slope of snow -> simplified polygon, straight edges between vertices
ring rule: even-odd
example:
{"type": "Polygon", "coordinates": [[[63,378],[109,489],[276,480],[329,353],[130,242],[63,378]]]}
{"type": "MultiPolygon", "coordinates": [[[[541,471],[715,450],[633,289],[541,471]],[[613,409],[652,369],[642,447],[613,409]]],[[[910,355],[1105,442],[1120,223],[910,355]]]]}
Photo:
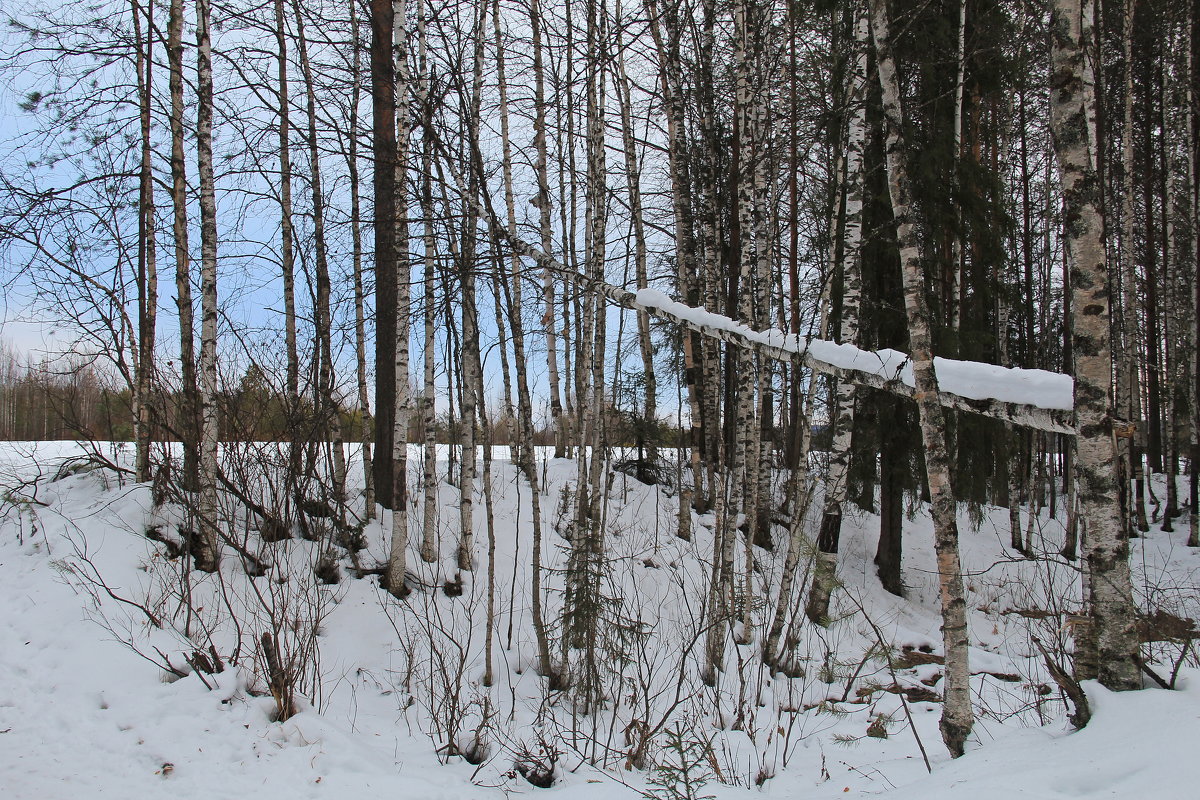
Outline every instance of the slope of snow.
{"type": "Polygon", "coordinates": [[[1181,680],[1181,689],[1173,692],[1150,687],[1139,693],[1113,694],[1092,681],[1085,685],[1096,718],[1082,731],[1067,733],[1062,728],[1032,729],[1011,734],[936,770],[932,776],[885,795],[896,800],[938,800],[968,797],[975,800],[1098,798],[1155,798],[1159,800],[1190,800],[1200,795],[1200,770],[1195,753],[1200,741],[1200,672],[1189,670],[1181,680]]]}
{"type": "MultiPolygon", "coordinates": [[[[503,598],[497,613],[497,685],[488,691],[480,685],[481,598],[474,586],[460,600],[421,590],[399,605],[368,579],[307,588],[318,616],[320,706],[277,724],[251,654],[259,613],[236,559],[226,558],[223,590],[214,579],[192,574],[200,614],[225,591],[243,611],[244,638],[225,628],[215,637],[226,659],[240,646],[242,658],[222,674],[163,681],[162,658],[180,667],[191,645],[176,632],[186,621],[172,613],[155,629],[143,612],[112,596],[171,610],[159,578],[171,567],[141,532],[166,518],[150,508],[149,490],[100,469],[17,489],[0,512],[0,796],[17,800],[102,797],[139,798],[350,798],[369,792],[395,798],[497,798],[522,795],[607,800],[641,797],[648,773],[588,765],[586,738],[570,746],[565,703],[543,733],[564,750],[555,787],[537,790],[513,774],[511,750],[534,741],[541,687],[527,630],[523,547],[530,498],[496,448],[497,565],[503,598]],[[439,710],[431,641],[454,636],[468,651],[461,683],[468,718],[486,696],[504,721],[480,767],[434,752],[445,741],[429,720],[439,710]],[[508,619],[515,618],[515,637],[505,645],[508,619]]],[[[1200,671],[1183,670],[1180,691],[1115,695],[1089,684],[1096,716],[1086,731],[1069,733],[1057,697],[1038,693],[1046,676],[1026,637],[1033,628],[1049,641],[1055,630],[1012,611],[1048,607],[1056,595],[1077,591],[1072,568],[1005,558],[1006,511],[994,508],[963,542],[971,605],[973,690],[982,713],[966,757],[950,762],[936,733],[939,703],[910,702],[911,724],[897,695],[877,690],[897,679],[906,687],[938,686],[939,666],[930,662],[891,675],[885,664],[865,659],[874,635],[856,612],[860,603],[895,646],[940,648],[929,520],[920,517],[905,525],[907,600],[882,593],[871,567],[877,519],[859,513],[847,520],[835,623],[802,645],[810,654],[807,678],[749,677],[760,710],[738,730],[711,717],[705,694],[684,708],[697,735],[713,738],[727,786],[713,779],[703,791],[720,799],[752,797],[1039,798],[1192,798],[1200,781],[1200,671]],[[865,736],[873,721],[883,718],[887,739],[865,736]],[[934,763],[927,776],[913,729],[934,763]],[[757,789],[752,780],[764,768],[774,775],[757,789]],[[817,677],[829,667],[836,678],[828,685],[817,677]]],[[[702,591],[703,555],[712,542],[699,518],[694,544],[657,531],[675,512],[661,491],[616,477],[610,520],[614,589],[656,626],[656,665],[644,678],[671,683],[680,654],[668,647],[689,635],[680,610],[702,591]]],[[[1184,535],[1155,533],[1134,545],[1140,592],[1193,610],[1200,561],[1180,543],[1184,535]]],[[[47,475],[73,445],[0,448],[0,484],[10,487],[40,464],[47,475]]],[[[255,578],[258,588],[301,585],[314,552],[298,539],[270,551],[287,583],[255,578]]],[[[544,513],[550,521],[573,465],[551,461],[544,513]]],[[[1039,547],[1052,551],[1062,529],[1049,519],[1034,525],[1039,547]]],[[[368,559],[382,556],[386,531],[370,526],[368,559]]],[[[775,582],[781,555],[763,552],[764,581],[775,582]]],[[[453,488],[445,487],[442,527],[454,529],[453,488]]],[[[445,574],[413,558],[419,578],[435,584],[445,574]]],[[[738,667],[731,663],[723,680],[732,692],[738,667]]],[[[486,531],[480,519],[478,553],[485,553],[486,531]]],[[[550,546],[546,558],[556,564],[562,548],[550,546]]]]}

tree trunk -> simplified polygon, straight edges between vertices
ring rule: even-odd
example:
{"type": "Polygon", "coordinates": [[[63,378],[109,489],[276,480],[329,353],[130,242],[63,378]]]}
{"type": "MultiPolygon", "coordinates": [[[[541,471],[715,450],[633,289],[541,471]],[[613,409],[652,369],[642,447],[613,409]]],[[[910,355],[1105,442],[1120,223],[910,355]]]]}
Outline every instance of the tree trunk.
{"type": "Polygon", "coordinates": [[[184,154],[183,67],[183,0],[171,0],[168,24],[168,56],[169,72],[171,151],[170,160],[176,295],[180,333],[181,388],[178,433],[183,453],[183,486],[186,491],[197,491],[199,483],[199,408],[197,402],[199,396],[194,345],[194,318],[188,237],[186,163],[184,154]]]}
{"type": "Polygon", "coordinates": [[[1189,473],[1189,534],[1187,545],[1191,547],[1200,546],[1200,465],[1200,363],[1200,160],[1197,156],[1196,117],[1196,82],[1200,75],[1197,62],[1200,58],[1200,32],[1196,29],[1200,21],[1196,16],[1197,2],[1188,4],[1187,27],[1186,112],[1188,178],[1189,182],[1188,207],[1192,234],[1189,238],[1188,266],[1185,272],[1190,275],[1193,296],[1183,299],[1189,309],[1185,351],[1190,362],[1190,382],[1182,389],[1189,397],[1190,410],[1189,473]]]}
{"type": "Polygon", "coordinates": [[[435,563],[439,554],[438,528],[439,486],[436,458],[436,397],[435,374],[437,242],[434,224],[432,136],[433,132],[432,107],[428,104],[429,84],[426,43],[426,6],[424,0],[418,0],[418,33],[419,63],[418,99],[424,115],[421,181],[421,214],[423,218],[423,350],[422,354],[423,374],[422,410],[424,435],[422,480],[423,500],[421,559],[427,563],[435,563]]]}
{"type": "Polygon", "coordinates": [[[193,549],[197,570],[215,572],[219,565],[217,518],[218,446],[217,391],[217,231],[212,139],[213,111],[212,55],[210,33],[210,0],[197,0],[198,71],[197,92],[198,125],[197,130],[198,173],[200,186],[202,309],[201,349],[199,366],[201,425],[199,485],[199,539],[193,549]]]}
{"type": "Polygon", "coordinates": [[[371,37],[372,147],[374,162],[374,207],[373,211],[376,326],[375,361],[375,436],[374,485],[378,500],[384,508],[393,508],[393,448],[396,375],[394,373],[396,337],[394,310],[397,304],[396,265],[394,230],[396,215],[396,116],[393,11],[392,0],[370,0],[371,37]]]}
{"type": "MultiPolygon", "coordinates": [[[[631,88],[625,65],[624,50],[618,30],[617,46],[618,50],[617,73],[619,94],[621,98],[621,126],[627,188],[633,237],[636,285],[639,290],[648,288],[648,254],[640,186],[641,173],[638,164],[633,126],[631,88]]],[[[657,388],[650,331],[650,318],[648,312],[639,311],[637,315],[638,339],[644,377],[643,419],[639,433],[639,441],[648,438],[645,457],[651,464],[658,461],[658,453],[655,438],[655,425],[657,421],[657,388]]]]}
{"type": "MultiPolygon", "coordinates": [[[[858,344],[859,310],[862,286],[861,257],[864,193],[863,158],[867,126],[866,112],[867,54],[869,31],[865,8],[857,6],[855,10],[854,37],[854,67],[850,77],[850,90],[847,95],[852,114],[846,143],[845,216],[841,262],[843,278],[842,309],[839,343],[858,344]]],[[[848,492],[848,478],[855,410],[855,388],[852,382],[843,380],[837,383],[835,409],[832,420],[833,431],[814,574],[806,608],[808,619],[823,625],[828,618],[830,597],[836,582],[836,570],[843,511],[848,492]]],[[[839,264],[831,264],[831,269],[836,270],[839,264]]]]}
{"type": "MultiPolygon", "coordinates": [[[[576,361],[579,428],[578,473],[576,487],[576,524],[569,555],[564,608],[564,644],[582,652],[572,674],[577,676],[573,684],[585,714],[596,710],[601,699],[599,652],[603,574],[605,569],[604,550],[602,467],[607,459],[602,451],[606,409],[604,385],[606,341],[605,308],[597,292],[589,291],[583,299],[583,328],[576,361]]],[[[605,16],[596,3],[587,4],[586,41],[588,55],[585,68],[586,108],[585,261],[584,286],[592,286],[603,280],[606,249],[607,215],[605,139],[605,16]]]]}
{"type": "Polygon", "coordinates": [[[391,459],[391,543],[385,582],[388,591],[399,598],[407,593],[404,580],[407,561],[408,529],[408,428],[411,409],[411,386],[409,378],[410,316],[410,281],[407,185],[407,161],[410,127],[406,17],[404,0],[394,0],[393,12],[394,39],[399,45],[395,53],[396,78],[395,101],[396,158],[393,185],[395,192],[393,227],[395,306],[378,311],[376,316],[391,315],[394,328],[394,402],[390,416],[393,424],[391,459]]]}
{"type": "MultiPolygon", "coordinates": [[[[902,468],[900,448],[896,443],[884,441],[879,460],[880,534],[874,561],[882,587],[890,593],[899,597],[904,597],[902,566],[904,505],[904,492],[900,474],[902,468]]],[[[883,401],[891,407],[887,416],[895,417],[897,401],[887,398],[883,401]]],[[[881,421],[882,425],[886,426],[886,421],[881,421]]]]}
{"type": "MultiPolygon", "coordinates": [[[[1125,72],[1123,105],[1124,111],[1122,132],[1121,253],[1121,270],[1117,284],[1121,286],[1120,355],[1118,364],[1119,388],[1118,412],[1123,419],[1135,421],[1142,417],[1139,371],[1137,276],[1134,265],[1134,200],[1135,194],[1133,140],[1133,82],[1132,29],[1137,0],[1125,0],[1123,29],[1125,72]]],[[[1119,443],[1120,464],[1124,464],[1124,474],[1120,485],[1121,497],[1128,497],[1130,479],[1136,483],[1135,503],[1139,530],[1147,531],[1143,486],[1142,449],[1136,438],[1124,438],[1119,443]]]]}
{"type": "Polygon", "coordinates": [[[286,28],[283,0],[275,0],[274,4],[278,83],[277,97],[278,113],[280,228],[281,232],[280,255],[283,284],[283,297],[285,328],[287,423],[292,432],[289,437],[288,452],[287,494],[290,501],[297,492],[301,469],[301,443],[295,432],[300,426],[299,366],[294,278],[294,239],[292,193],[292,172],[290,146],[290,106],[287,64],[286,28]]]}
{"type": "Polygon", "coordinates": [[[138,352],[135,387],[136,479],[142,482],[149,481],[151,467],[150,450],[153,439],[154,410],[153,387],[158,290],[156,234],[151,139],[152,76],[154,29],[153,4],[145,5],[146,37],[144,51],[142,47],[141,16],[143,10],[138,0],[133,0],[132,6],[137,52],[135,63],[138,87],[141,147],[141,159],[139,177],[138,298],[138,352]]]}
{"type": "Polygon", "coordinates": [[[365,298],[362,268],[362,245],[358,161],[358,108],[360,95],[361,73],[358,43],[359,31],[358,0],[350,0],[349,7],[353,42],[348,147],[348,168],[350,199],[350,217],[352,248],[352,276],[355,310],[355,346],[361,450],[364,480],[364,520],[369,521],[375,518],[374,470],[372,460],[372,435],[366,359],[365,298]]]}
{"type": "MultiPolygon", "coordinates": [[[[810,392],[803,395],[806,406],[799,409],[797,415],[798,424],[792,430],[792,434],[798,441],[791,443],[791,450],[796,456],[795,466],[790,470],[786,492],[787,507],[790,511],[788,546],[778,588],[775,609],[762,651],[763,662],[773,669],[781,668],[790,674],[795,674],[795,665],[783,661],[790,653],[793,637],[789,636],[781,651],[780,641],[793,601],[793,589],[798,566],[804,550],[804,531],[811,494],[808,476],[808,460],[811,444],[811,429],[809,422],[814,394],[810,392]]],[[[793,371],[792,381],[801,381],[800,370],[793,371]]]]}
{"type": "Polygon", "coordinates": [[[1100,681],[1111,690],[1139,688],[1138,647],[1129,567],[1127,533],[1117,498],[1113,423],[1109,413],[1111,389],[1111,354],[1109,342],[1109,279],[1103,241],[1104,220],[1100,207],[1101,188],[1092,156],[1098,145],[1090,120],[1096,100],[1084,50],[1093,37],[1091,0],[1055,0],[1052,9],[1051,131],[1062,180],[1066,246],[1071,269],[1072,301],[1072,344],[1075,380],[1077,497],[1090,585],[1090,613],[1098,648],[1100,681]]]}
{"type": "MultiPolygon", "coordinates": [[[[460,531],[457,555],[458,569],[465,571],[473,570],[474,532],[473,497],[476,474],[478,413],[483,400],[478,394],[480,382],[476,375],[480,367],[478,315],[476,303],[475,274],[477,211],[472,203],[468,208],[464,224],[460,250],[459,273],[462,292],[461,302],[462,324],[462,403],[461,407],[462,453],[460,472],[460,531]]],[[[487,4],[478,7],[475,23],[473,80],[467,121],[468,139],[474,147],[479,140],[480,110],[483,76],[484,32],[486,28],[487,4]]],[[[478,190],[481,176],[476,169],[471,169],[468,185],[468,195],[473,198],[478,190]]]]}
{"type": "MultiPolygon", "coordinates": [[[[650,19],[650,31],[654,40],[659,64],[659,75],[667,117],[668,147],[668,166],[671,180],[676,266],[679,287],[685,303],[698,306],[703,304],[696,282],[699,276],[693,234],[694,226],[687,144],[685,138],[685,112],[682,95],[681,70],[676,33],[670,31],[671,41],[665,40],[660,22],[661,15],[655,0],[645,0],[645,6],[650,19]]],[[[696,352],[693,335],[685,330],[683,337],[684,376],[687,386],[688,410],[690,433],[688,442],[694,501],[697,511],[703,513],[707,506],[701,462],[703,435],[701,401],[701,357],[696,352]]]]}
{"type": "MultiPolygon", "coordinates": [[[[540,238],[543,251],[550,254],[553,250],[551,215],[552,208],[548,174],[548,151],[546,137],[545,71],[543,57],[542,22],[539,0],[531,0],[529,10],[532,44],[532,64],[534,83],[534,128],[535,170],[537,193],[532,204],[538,209],[540,238]]],[[[548,268],[543,271],[543,300],[545,307],[542,322],[545,328],[552,433],[555,447],[555,458],[562,458],[565,454],[561,428],[563,412],[561,393],[561,381],[558,364],[558,342],[555,333],[556,305],[553,275],[548,268]]]]}
{"type": "Polygon", "coordinates": [[[958,548],[956,505],[951,486],[944,413],[937,401],[938,385],[934,367],[924,278],[915,225],[911,215],[911,196],[906,163],[907,154],[903,134],[900,89],[892,54],[886,0],[872,0],[872,21],[887,138],[886,155],[889,191],[897,227],[897,242],[900,253],[913,370],[931,502],[939,575],[945,655],[945,702],[940,726],[943,739],[953,756],[961,755],[973,724],[969,679],[967,613],[958,548]]]}
{"type": "MultiPolygon", "coordinates": [[[[298,0],[293,0],[298,50],[306,97],[307,142],[309,154],[309,178],[313,217],[316,283],[315,331],[317,348],[317,430],[322,447],[331,447],[331,472],[332,495],[339,514],[344,514],[346,469],[343,437],[340,419],[340,405],[335,395],[335,373],[333,359],[332,336],[331,284],[326,234],[325,209],[317,134],[317,105],[312,68],[309,60],[302,13],[298,0]]],[[[407,316],[407,302],[402,312],[407,316]]]]}

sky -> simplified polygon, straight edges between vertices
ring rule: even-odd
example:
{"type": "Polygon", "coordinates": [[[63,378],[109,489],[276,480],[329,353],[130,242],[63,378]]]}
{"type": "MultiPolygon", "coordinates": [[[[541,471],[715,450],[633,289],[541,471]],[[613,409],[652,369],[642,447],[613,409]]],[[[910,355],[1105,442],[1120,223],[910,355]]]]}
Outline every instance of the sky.
{"type": "MultiPolygon", "coordinates": [[[[29,304],[28,288],[23,279],[16,278],[8,268],[0,266],[0,342],[21,356],[59,352],[64,343],[56,325],[50,322],[29,304]]],[[[0,154],[6,154],[12,140],[22,129],[23,112],[19,110],[11,74],[0,70],[0,154]]],[[[7,17],[12,4],[6,0],[0,0],[0,17],[7,17]]],[[[0,44],[7,44],[8,34],[0,32],[0,44]]]]}
{"type": "MultiPolygon", "coordinates": [[[[251,357],[261,361],[272,371],[282,360],[282,282],[276,262],[279,236],[278,205],[263,188],[273,182],[273,162],[268,158],[259,165],[252,192],[244,194],[235,189],[236,178],[217,175],[220,232],[218,293],[222,311],[220,351],[225,379],[236,382],[251,357]]],[[[17,265],[0,263],[0,338],[21,355],[55,354],[70,349],[75,343],[66,306],[35,299],[35,287],[14,272],[17,265]]],[[[353,305],[347,273],[349,269],[345,230],[346,186],[338,180],[340,170],[331,170],[327,176],[330,226],[341,231],[332,256],[336,323],[341,326],[340,342],[336,341],[339,379],[346,397],[356,396],[352,336],[353,305]]],[[[159,248],[159,308],[157,350],[160,363],[178,358],[178,333],[166,192],[160,189],[157,197],[159,224],[164,231],[159,248]]],[[[13,153],[14,137],[33,123],[32,115],[17,109],[17,100],[29,90],[27,74],[0,71],[0,165],[21,169],[27,157],[13,153]]],[[[526,283],[525,318],[531,390],[543,399],[549,393],[544,339],[539,330],[540,294],[534,289],[539,280],[526,283]]],[[[488,401],[501,395],[500,360],[495,343],[497,336],[490,297],[490,281],[480,281],[480,325],[483,337],[488,401]]],[[[608,354],[614,358],[618,328],[623,328],[623,367],[639,371],[634,314],[610,308],[608,354]]],[[[298,178],[293,189],[296,200],[298,236],[307,236],[310,220],[301,217],[307,206],[308,185],[301,177],[306,161],[298,132],[294,137],[298,178]]],[[[610,224],[610,240],[614,242],[609,279],[619,283],[628,255],[618,242],[625,236],[625,225],[615,219],[610,224]]],[[[216,147],[219,171],[226,152],[239,152],[245,132],[233,126],[218,126],[216,147]]],[[[304,258],[297,258],[297,296],[301,314],[311,319],[309,292],[304,285],[304,258]]],[[[439,387],[444,391],[448,355],[440,334],[438,349],[439,387]]],[[[662,385],[659,406],[665,412],[676,405],[675,387],[662,385]]],[[[531,135],[515,117],[514,145],[527,148],[531,135]]],[[[0,0],[0,17],[25,11],[30,7],[0,0]]],[[[364,168],[363,213],[369,213],[369,170],[364,168]]],[[[414,264],[414,300],[420,301],[420,263],[414,264]]],[[[413,373],[420,380],[420,344],[413,348],[413,373]]],[[[13,44],[13,35],[0,30],[0,51],[13,44]]],[[[193,219],[191,250],[197,256],[199,236],[193,219]]],[[[189,180],[195,181],[194,154],[188,154],[189,180]]],[[[369,120],[369,100],[364,96],[360,113],[369,120]]],[[[370,225],[363,225],[364,244],[370,247],[370,225]]],[[[420,342],[421,320],[414,320],[414,338],[420,342]]],[[[165,170],[165,159],[160,151],[158,169],[165,170]]],[[[244,169],[246,165],[231,162],[230,170],[244,169]]],[[[166,136],[159,119],[158,140],[166,136]]],[[[414,255],[419,248],[419,238],[413,239],[414,255]]],[[[373,336],[373,325],[368,321],[368,338],[373,336]]],[[[70,174],[70,167],[55,174],[70,174]]],[[[198,306],[198,286],[193,292],[198,306]]]]}

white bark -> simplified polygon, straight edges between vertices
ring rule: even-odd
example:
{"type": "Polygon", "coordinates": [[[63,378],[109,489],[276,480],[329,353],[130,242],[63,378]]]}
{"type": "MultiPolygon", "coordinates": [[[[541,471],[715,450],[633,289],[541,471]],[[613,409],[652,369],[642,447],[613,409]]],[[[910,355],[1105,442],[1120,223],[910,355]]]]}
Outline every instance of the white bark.
{"type": "Polygon", "coordinates": [[[955,500],[951,485],[944,412],[938,401],[938,384],[934,367],[925,282],[911,206],[911,193],[906,164],[907,155],[903,134],[900,86],[892,53],[886,0],[872,0],[872,26],[885,121],[887,174],[903,277],[905,301],[916,391],[914,395],[919,414],[933,518],[943,626],[943,644],[945,657],[944,704],[940,727],[945,745],[955,757],[962,755],[974,722],[969,683],[967,612],[958,545],[955,500]]]}
{"type": "MultiPolygon", "coordinates": [[[[351,70],[351,90],[347,163],[349,176],[351,237],[352,241],[352,276],[355,311],[355,347],[361,450],[364,478],[364,519],[368,521],[375,519],[375,497],[372,458],[372,438],[366,360],[365,295],[363,280],[361,218],[359,192],[358,153],[358,108],[361,91],[360,49],[355,46],[351,70]]],[[[357,0],[348,1],[353,40],[357,43],[359,29],[357,0]]]]}
{"type": "Polygon", "coordinates": [[[1110,413],[1112,391],[1109,328],[1109,279],[1103,239],[1104,220],[1100,206],[1101,187],[1093,155],[1098,149],[1093,122],[1096,102],[1085,49],[1094,37],[1092,0],[1055,0],[1052,6],[1051,129],[1063,190],[1065,239],[1071,271],[1075,381],[1077,499],[1090,587],[1088,598],[1097,651],[1099,680],[1111,690],[1139,688],[1138,647],[1128,556],[1127,532],[1118,501],[1113,423],[1110,413]]]}
{"type": "Polygon", "coordinates": [[[198,69],[197,96],[198,123],[197,132],[198,173],[200,186],[202,308],[201,349],[199,365],[201,424],[199,485],[199,542],[193,547],[197,569],[214,572],[219,564],[217,521],[218,425],[216,401],[217,389],[217,229],[212,137],[213,113],[212,56],[210,32],[210,0],[197,0],[198,69]]]}
{"type": "MultiPolygon", "coordinates": [[[[864,190],[863,158],[867,126],[866,112],[867,58],[869,27],[865,7],[859,7],[855,24],[855,54],[848,95],[848,104],[852,111],[846,143],[845,212],[842,254],[842,310],[839,342],[857,344],[861,290],[861,254],[864,190]]],[[[833,431],[816,562],[806,610],[809,620],[821,624],[828,618],[830,597],[836,582],[836,570],[844,505],[847,497],[850,454],[855,408],[855,385],[850,379],[837,382],[833,431]]]]}
{"type": "Polygon", "coordinates": [[[397,74],[395,94],[396,102],[397,156],[395,175],[396,201],[395,237],[396,308],[379,310],[394,315],[396,336],[395,354],[395,402],[393,418],[392,457],[393,480],[390,549],[384,582],[389,592],[399,597],[406,593],[404,579],[407,562],[408,530],[408,430],[412,404],[409,359],[411,311],[410,307],[411,289],[410,280],[407,177],[408,150],[411,133],[406,20],[407,16],[404,0],[393,0],[394,41],[398,43],[395,59],[397,74]]]}

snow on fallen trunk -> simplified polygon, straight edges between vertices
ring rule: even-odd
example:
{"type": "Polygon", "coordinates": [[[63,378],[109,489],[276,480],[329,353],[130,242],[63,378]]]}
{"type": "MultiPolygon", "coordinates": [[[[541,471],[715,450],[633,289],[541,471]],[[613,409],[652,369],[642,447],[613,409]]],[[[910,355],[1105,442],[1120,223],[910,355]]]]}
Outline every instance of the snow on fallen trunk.
{"type": "MultiPolygon", "coordinates": [[[[977,362],[934,357],[934,365],[941,390],[969,400],[995,400],[1000,402],[1023,404],[1047,410],[1073,410],[1073,381],[1070,376],[1043,370],[1012,368],[977,362]]],[[[911,364],[906,353],[890,349],[867,351],[850,344],[838,344],[824,340],[810,339],[798,345],[813,356],[843,369],[874,373],[890,380],[898,380],[908,386],[914,386],[911,364]]]]}
{"type": "MultiPolygon", "coordinates": [[[[659,290],[643,289],[635,293],[607,284],[602,291],[614,302],[630,308],[638,308],[680,322],[704,334],[736,344],[757,346],[765,355],[783,361],[803,360],[812,369],[906,396],[913,394],[914,382],[908,354],[891,349],[865,350],[852,345],[801,337],[773,328],[757,331],[726,316],[672,300],[659,290]]],[[[1021,425],[1056,432],[1072,433],[1073,382],[1070,376],[1040,370],[1009,368],[976,362],[934,358],[942,405],[995,417],[1021,425]]]]}
{"type": "MultiPolygon", "coordinates": [[[[663,292],[649,288],[634,292],[597,280],[594,289],[618,305],[682,323],[699,332],[737,346],[755,346],[764,356],[787,363],[799,360],[811,369],[849,381],[911,398],[915,390],[906,355],[895,350],[866,351],[853,346],[800,337],[772,328],[759,332],[726,316],[671,300],[663,292]]],[[[1038,370],[1014,369],[979,363],[935,358],[935,369],[939,382],[939,403],[944,406],[995,418],[1016,425],[1057,433],[1074,434],[1073,381],[1069,376],[1038,370]]],[[[516,252],[563,276],[582,277],[538,248],[514,235],[492,210],[486,192],[474,200],[463,189],[464,195],[489,222],[493,232],[513,247],[516,252]]],[[[454,176],[463,190],[461,176],[454,176]]]]}

